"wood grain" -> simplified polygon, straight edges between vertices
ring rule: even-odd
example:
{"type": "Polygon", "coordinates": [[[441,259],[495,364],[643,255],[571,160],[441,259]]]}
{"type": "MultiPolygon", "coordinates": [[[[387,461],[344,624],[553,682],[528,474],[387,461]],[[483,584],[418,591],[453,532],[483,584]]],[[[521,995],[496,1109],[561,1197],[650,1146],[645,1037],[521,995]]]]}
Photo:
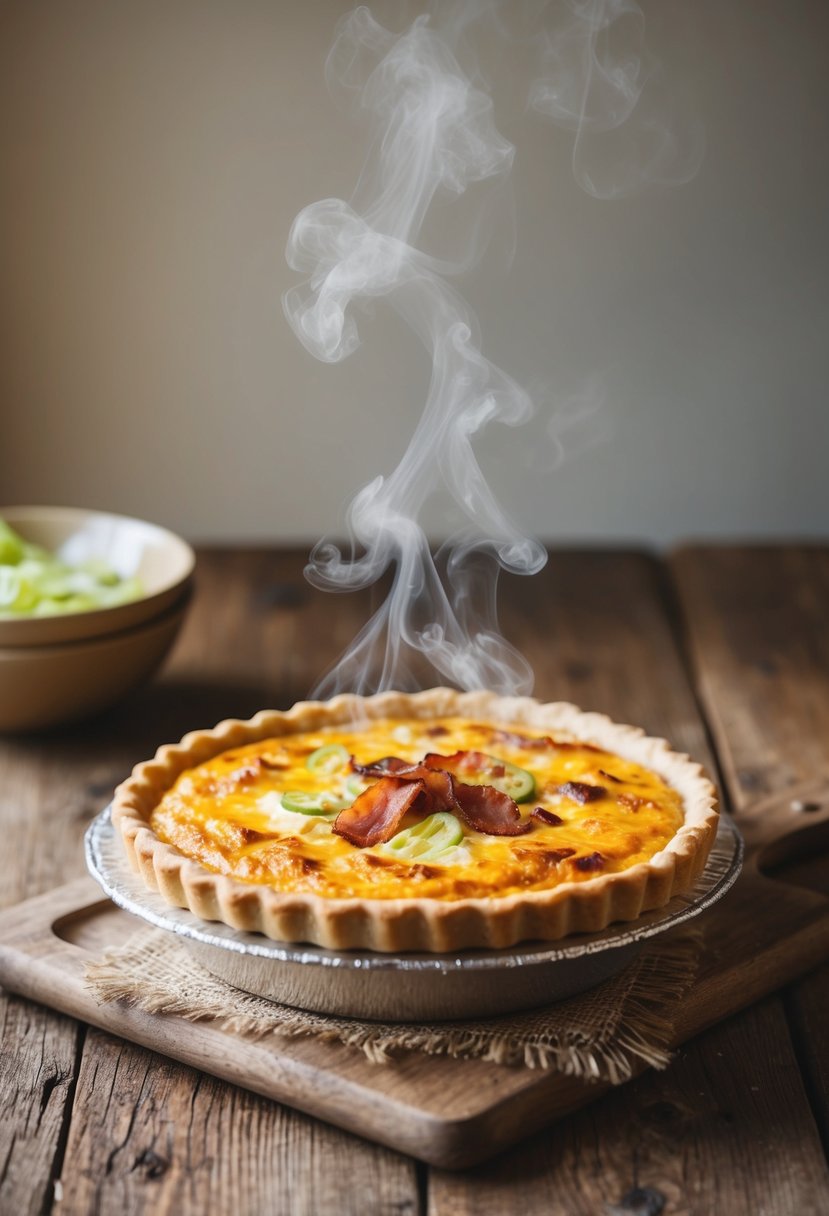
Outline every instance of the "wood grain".
{"type": "MultiPolygon", "coordinates": [[[[742,812],[758,791],[791,793],[792,818],[808,830],[816,812],[810,808],[829,807],[829,551],[823,546],[767,548],[689,548],[677,554],[672,565],[686,614],[690,651],[702,700],[725,764],[739,823],[742,812]]],[[[826,1030],[829,1005],[829,966],[795,986],[787,999],[795,1045],[824,1145],[829,1145],[829,1035],[826,1030]]],[[[813,855],[788,869],[790,879],[829,895],[829,867],[813,855]]],[[[810,843],[826,857],[827,840],[815,835],[810,843]]]]}
{"type": "Polygon", "coordinates": [[[229,1085],[96,1031],[91,1031],[78,1083],[77,1108],[68,1143],[61,1210],[81,1213],[152,1212],[154,1216],[177,1216],[183,1212],[209,1212],[251,1216],[266,1212],[314,1216],[320,1213],[364,1216],[369,1194],[372,1211],[416,1216],[417,1194],[413,1162],[229,1085]]]}
{"type": "MultiPolygon", "coordinates": [[[[37,1213],[48,1210],[52,1200],[52,1181],[60,1166],[84,1029],[71,1019],[0,993],[1,1050],[0,1055],[0,1212],[37,1213]]],[[[0,740],[0,832],[5,856],[13,858],[13,864],[0,866],[0,907],[11,905],[83,872],[82,836],[90,814],[105,803],[105,797],[95,796],[96,782],[105,781],[109,790],[107,763],[89,747],[74,755],[71,743],[55,733],[44,740],[33,737],[0,740]]]]}
{"type": "Polygon", "coordinates": [[[71,1105],[79,1051],[83,1030],[76,1022],[28,1002],[3,995],[0,999],[0,1112],[0,1211],[27,1216],[49,1210],[53,1196],[53,1179],[59,1167],[64,1133],[71,1105]]]}
{"type": "Polygon", "coordinates": [[[824,1152],[829,1155],[829,967],[824,965],[795,984],[786,995],[786,1008],[792,1030],[799,1063],[818,1127],[822,1137],[824,1152]]]}
{"type": "Polygon", "coordinates": [[[688,548],[677,553],[672,565],[685,616],[691,656],[700,695],[728,777],[729,791],[737,810],[753,798],[829,774],[829,551],[820,547],[688,548]]]}
{"type": "Polygon", "coordinates": [[[789,1213],[817,1213],[826,1178],[819,1145],[778,1000],[756,1006],[738,1019],[728,1020],[679,1053],[668,1073],[652,1072],[539,1135],[505,1157],[477,1169],[474,1176],[433,1171],[429,1216],[498,1216],[512,1210],[556,1216],[588,1216],[663,1211],[671,1216],[710,1216],[714,1213],[778,1216],[789,1213]],[[767,1134],[770,1127],[777,1129],[772,1142],[767,1134]],[[520,1209],[511,1207],[520,1193],[520,1209]]]}

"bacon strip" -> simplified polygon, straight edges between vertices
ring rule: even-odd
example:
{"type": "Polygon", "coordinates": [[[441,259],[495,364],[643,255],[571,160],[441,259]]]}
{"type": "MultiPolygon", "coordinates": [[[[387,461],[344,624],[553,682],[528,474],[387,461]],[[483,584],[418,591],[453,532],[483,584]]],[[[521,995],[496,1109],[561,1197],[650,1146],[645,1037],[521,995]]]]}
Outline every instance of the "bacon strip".
{"type": "Polygon", "coordinates": [[[352,805],[341,811],[332,825],[332,831],[342,836],[357,847],[364,848],[387,841],[396,833],[403,818],[425,788],[424,783],[419,780],[399,779],[393,776],[387,776],[380,779],[361,794],[352,805]]]}
{"type": "Polygon", "coordinates": [[[430,814],[443,811],[453,811],[457,809],[456,784],[452,775],[447,771],[432,768],[422,764],[417,764],[400,771],[395,775],[401,778],[420,781],[423,785],[425,813],[430,814]]]}
{"type": "Polygon", "coordinates": [[[494,777],[504,776],[506,770],[505,765],[487,754],[473,750],[460,750],[450,755],[443,755],[435,753],[427,753],[423,763],[430,768],[443,769],[457,776],[466,773],[485,773],[494,777]]]}
{"type": "Polygon", "coordinates": [[[457,805],[463,819],[474,829],[488,834],[500,836],[515,836],[523,834],[530,830],[532,826],[531,822],[522,823],[519,808],[510,796],[489,785],[471,785],[455,782],[457,805]]]}
{"type": "Polygon", "coordinates": [[[598,769],[599,775],[612,782],[618,784],[623,784],[623,779],[622,779],[603,769],[598,769]]]}
{"type": "Polygon", "coordinates": [[[605,859],[602,854],[597,851],[589,855],[576,858],[572,864],[579,870],[583,872],[590,872],[602,869],[605,863],[605,859]]]}
{"type": "Polygon", "coordinates": [[[444,764],[455,763],[474,771],[484,768],[489,758],[482,753],[459,752],[449,758],[430,753],[422,764],[409,764],[394,757],[386,757],[369,765],[359,765],[352,759],[354,771],[379,779],[358,797],[352,806],[341,811],[333,825],[333,831],[361,848],[387,841],[394,835],[408,810],[413,809],[424,816],[441,811],[454,812],[474,829],[491,835],[512,836],[523,834],[532,828],[531,822],[522,823],[519,808],[510,796],[489,785],[472,785],[461,782],[444,764]]]}
{"type": "Polygon", "coordinates": [[[604,787],[576,781],[565,783],[558,787],[558,793],[568,797],[582,805],[595,801],[606,796],[608,792],[604,787]]]}
{"type": "Polygon", "coordinates": [[[532,817],[543,823],[553,826],[560,826],[564,821],[555,813],[545,808],[538,806],[532,811],[532,817]]]}
{"type": "MultiPolygon", "coordinates": [[[[520,812],[516,803],[509,795],[488,784],[481,785],[464,783],[456,779],[454,785],[456,808],[467,823],[476,830],[489,834],[503,836],[515,836],[530,831],[531,822],[522,823],[520,812]]],[[[456,778],[465,772],[490,772],[492,776],[502,776],[505,770],[503,765],[492,765],[492,758],[481,752],[461,750],[449,756],[428,753],[423,763],[430,768],[445,770],[456,778]]]]}
{"type": "Polygon", "coordinates": [[[410,762],[394,756],[384,757],[364,765],[357,762],[354,756],[351,756],[351,767],[354,772],[365,776],[382,777],[410,767],[410,762]]]}
{"type": "Polygon", "coordinates": [[[544,856],[550,859],[556,864],[571,857],[575,854],[576,850],[572,848],[564,848],[556,850],[549,850],[545,851],[544,856]]]}
{"type": "Polygon", "coordinates": [[[498,730],[493,733],[493,740],[514,746],[533,750],[537,749],[570,750],[582,749],[599,753],[602,749],[593,744],[582,741],[560,739],[556,740],[549,736],[537,737],[532,737],[508,730],[498,730]]]}
{"type": "Polygon", "coordinates": [[[519,733],[506,730],[498,730],[493,733],[493,740],[526,749],[542,749],[553,748],[557,746],[550,736],[536,737],[530,737],[519,733]]]}

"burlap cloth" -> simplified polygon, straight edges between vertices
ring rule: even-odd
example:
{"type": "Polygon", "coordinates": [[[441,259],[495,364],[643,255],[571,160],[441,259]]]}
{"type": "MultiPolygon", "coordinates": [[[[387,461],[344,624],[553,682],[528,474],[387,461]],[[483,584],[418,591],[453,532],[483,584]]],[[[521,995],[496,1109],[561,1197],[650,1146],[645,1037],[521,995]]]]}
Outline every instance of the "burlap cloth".
{"type": "Polygon", "coordinates": [[[211,1021],[227,1032],[253,1038],[306,1036],[341,1043],[362,1051],[371,1063],[382,1064],[398,1054],[411,1052],[481,1059],[504,1065],[557,1070],[566,1074],[618,1084],[630,1078],[641,1062],[660,1069],[668,1064],[674,1014],[694,980],[699,954],[699,936],[688,932],[649,945],[622,973],[577,997],[525,1013],[483,1019],[436,1023],[377,1023],[323,1015],[282,1006],[232,987],[198,964],[176,938],[162,930],[146,928],[87,967],[86,982],[101,1003],[120,1001],[149,1013],[175,1015],[193,1021],[211,1021]]]}

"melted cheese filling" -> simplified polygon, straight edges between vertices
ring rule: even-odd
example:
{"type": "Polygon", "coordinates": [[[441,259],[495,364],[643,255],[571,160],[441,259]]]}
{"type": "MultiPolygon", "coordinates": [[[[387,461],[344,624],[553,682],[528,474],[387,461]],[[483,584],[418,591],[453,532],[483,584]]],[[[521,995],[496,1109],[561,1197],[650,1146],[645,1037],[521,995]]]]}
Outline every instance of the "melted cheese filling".
{"type": "MultiPolygon", "coordinates": [[[[451,900],[539,890],[623,870],[650,859],[664,847],[684,822],[682,797],[651,770],[591,745],[554,736],[554,746],[528,746],[498,738],[509,727],[448,718],[439,721],[385,720],[278,737],[230,750],[181,774],[152,813],[151,825],[160,838],[211,870],[253,884],[265,884],[284,892],[306,892],[332,898],[365,897],[376,899],[423,897],[451,900]],[[284,809],[281,798],[286,791],[329,792],[341,802],[354,800],[344,789],[350,770],[333,774],[307,768],[306,759],[320,747],[338,743],[362,765],[390,755],[415,763],[429,752],[482,751],[531,772],[535,780],[535,795],[520,807],[523,821],[539,806],[561,819],[561,824],[546,824],[533,817],[531,831],[513,838],[480,833],[464,825],[464,839],[437,862],[410,862],[388,855],[382,845],[360,849],[331,831],[333,818],[284,809]],[[559,788],[575,781],[602,788],[601,796],[583,804],[559,788]]],[[[423,817],[411,811],[399,827],[409,828],[423,817]]],[[[512,729],[526,740],[543,738],[519,726],[512,729]]]]}

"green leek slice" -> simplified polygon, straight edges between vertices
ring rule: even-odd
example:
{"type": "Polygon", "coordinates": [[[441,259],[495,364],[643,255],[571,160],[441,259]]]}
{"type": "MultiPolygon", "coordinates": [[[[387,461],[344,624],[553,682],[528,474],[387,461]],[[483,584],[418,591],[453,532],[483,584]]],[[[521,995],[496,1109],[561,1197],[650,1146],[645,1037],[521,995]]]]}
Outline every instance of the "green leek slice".
{"type": "Polygon", "coordinates": [[[281,794],[281,802],[284,809],[293,812],[308,815],[329,815],[340,811],[350,804],[329,791],[316,792],[304,791],[287,791],[281,794]]]}
{"type": "Polygon", "coordinates": [[[460,821],[449,812],[439,812],[429,816],[420,822],[396,834],[383,847],[384,851],[398,858],[420,862],[438,861],[441,856],[462,842],[464,833],[460,821]]]}
{"type": "Polygon", "coordinates": [[[334,774],[346,765],[350,759],[349,753],[343,745],[333,743],[320,747],[310,754],[306,761],[306,767],[309,771],[324,774],[334,774]]]}

